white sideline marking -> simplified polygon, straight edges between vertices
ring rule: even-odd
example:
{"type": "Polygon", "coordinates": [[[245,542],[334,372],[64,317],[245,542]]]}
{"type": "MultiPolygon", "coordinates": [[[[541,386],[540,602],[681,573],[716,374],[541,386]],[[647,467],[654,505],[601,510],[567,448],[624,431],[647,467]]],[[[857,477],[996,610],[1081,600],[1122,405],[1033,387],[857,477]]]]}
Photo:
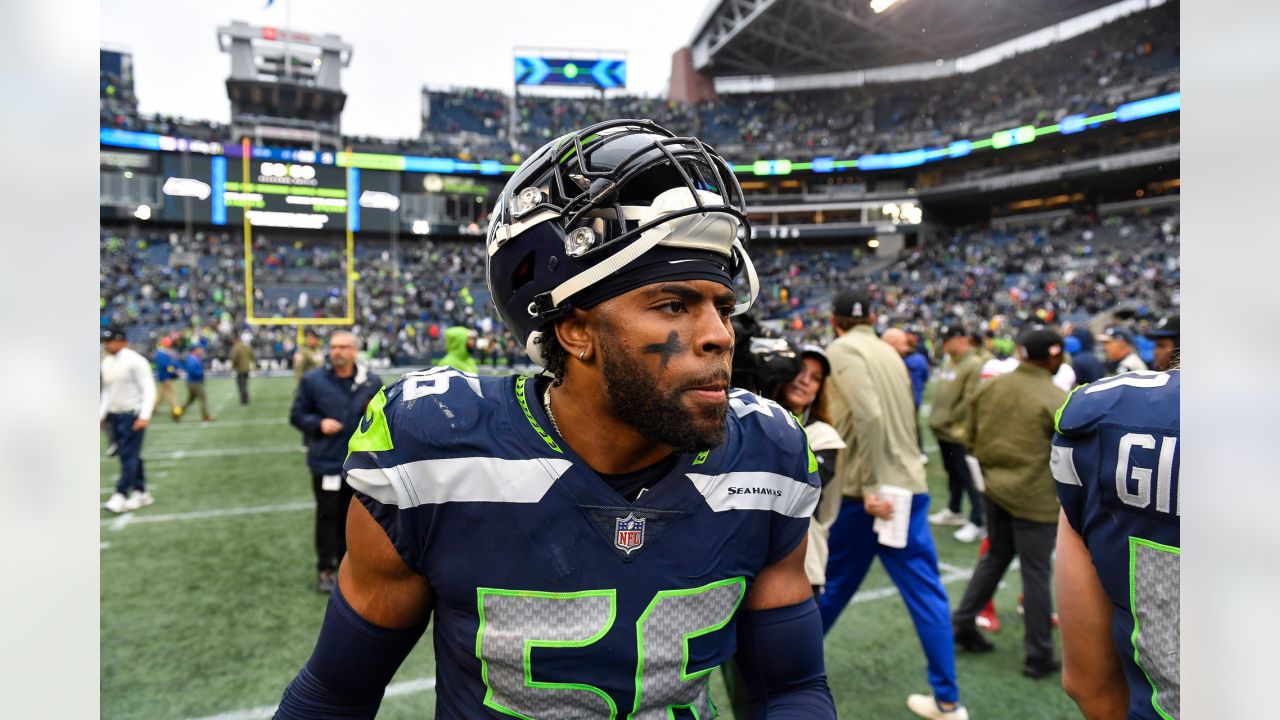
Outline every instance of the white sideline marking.
{"type": "MultiPolygon", "coordinates": [[[[195,720],[259,720],[271,718],[279,705],[271,705],[232,711],[200,718],[195,720]]],[[[394,683],[387,687],[384,697],[389,697],[434,691],[436,683],[435,677],[426,677],[394,683]]]]}
{"type": "MultiPolygon", "coordinates": [[[[851,599],[850,604],[870,601],[895,596],[899,594],[896,586],[892,584],[888,586],[871,590],[860,591],[851,599]]],[[[939,569],[942,573],[940,579],[943,584],[947,584],[970,579],[972,575],[972,569],[967,570],[945,563],[939,562],[939,569]]]]}
{"type": "Polygon", "coordinates": [[[100,524],[114,530],[120,529],[129,524],[156,523],[226,517],[314,509],[314,502],[293,503],[248,507],[229,508],[165,514],[144,514],[135,516],[131,513],[114,519],[103,519],[100,524]]]}
{"type": "MultiPolygon", "coordinates": [[[[290,445],[276,446],[233,448],[206,449],[202,450],[180,450],[168,453],[144,454],[142,459],[147,462],[165,460],[180,460],[200,458],[234,456],[256,454],[291,453],[297,453],[301,444],[295,443],[290,445]]],[[[118,462],[117,458],[103,456],[101,463],[118,462]]]]}
{"type": "Polygon", "coordinates": [[[196,421],[195,423],[177,423],[154,425],[147,427],[148,435],[156,431],[163,431],[196,429],[200,430],[265,425],[272,425],[289,426],[288,420],[283,418],[278,419],[272,418],[253,418],[238,420],[226,420],[216,419],[211,422],[196,421]]]}

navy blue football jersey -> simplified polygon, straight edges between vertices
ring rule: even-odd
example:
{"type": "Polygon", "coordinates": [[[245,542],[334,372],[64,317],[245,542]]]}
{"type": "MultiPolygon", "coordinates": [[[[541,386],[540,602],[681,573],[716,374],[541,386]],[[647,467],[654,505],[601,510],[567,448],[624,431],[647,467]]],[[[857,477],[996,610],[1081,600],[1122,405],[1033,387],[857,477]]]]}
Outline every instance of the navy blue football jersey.
{"type": "Polygon", "coordinates": [[[1180,370],[1165,372],[1135,372],[1104,379],[1074,390],[1059,412],[1051,462],[1060,500],[1069,522],[1085,541],[1102,584],[1115,609],[1112,624],[1113,637],[1127,677],[1130,698],[1128,717],[1135,720],[1176,720],[1179,715],[1179,667],[1180,465],[1179,424],[1180,370]]]}
{"type": "Polygon", "coordinates": [[[481,378],[444,367],[408,374],[373,401],[352,442],[345,469],[348,482],[384,530],[407,565],[427,578],[436,596],[433,618],[438,718],[517,717],[563,720],[574,718],[708,718],[714,715],[707,689],[708,673],[734,655],[737,612],[760,570],[791,553],[805,536],[820,489],[816,463],[796,420],[778,405],[741,390],[731,390],[726,440],[719,448],[680,457],[672,470],[632,503],[621,497],[552,432],[530,377],[481,378]]]}

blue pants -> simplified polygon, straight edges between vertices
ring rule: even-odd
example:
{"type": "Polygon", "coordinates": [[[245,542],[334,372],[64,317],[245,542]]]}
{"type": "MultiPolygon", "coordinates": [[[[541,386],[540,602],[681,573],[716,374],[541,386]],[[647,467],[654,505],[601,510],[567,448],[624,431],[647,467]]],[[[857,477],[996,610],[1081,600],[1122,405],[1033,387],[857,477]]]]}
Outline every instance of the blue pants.
{"type": "Polygon", "coordinates": [[[878,556],[903,599],[911,616],[927,660],[928,680],[937,699],[944,702],[958,702],[959,694],[955,671],[953,635],[948,597],[939,577],[936,552],[927,520],[929,497],[926,493],[913,496],[907,544],[902,550],[881,545],[873,529],[874,518],[864,510],[862,500],[844,498],[837,518],[830,532],[827,580],[824,591],[817,599],[825,631],[829,630],[855,593],[868,571],[873,560],[878,556]]]}
{"type": "Polygon", "coordinates": [[[115,491],[127,497],[133,490],[145,491],[145,476],[141,452],[145,430],[134,431],[132,426],[137,417],[134,413],[110,413],[106,419],[113,431],[113,436],[118,448],[118,455],[121,467],[121,473],[115,491]]]}

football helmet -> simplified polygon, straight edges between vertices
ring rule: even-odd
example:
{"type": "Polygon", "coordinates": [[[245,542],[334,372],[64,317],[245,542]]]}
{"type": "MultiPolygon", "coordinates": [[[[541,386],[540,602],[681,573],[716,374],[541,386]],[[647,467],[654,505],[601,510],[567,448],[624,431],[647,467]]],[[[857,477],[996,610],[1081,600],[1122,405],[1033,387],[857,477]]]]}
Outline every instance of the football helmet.
{"type": "Polygon", "coordinates": [[[507,183],[493,210],[486,240],[486,281],[499,315],[536,363],[543,365],[542,338],[550,323],[576,307],[587,308],[640,286],[667,279],[711,279],[733,286],[735,277],[745,274],[747,293],[735,305],[735,314],[747,311],[758,292],[758,278],[745,249],[750,233],[742,190],[728,163],[706,144],[693,137],[680,137],[648,120],[620,119],[595,124],[547,144],[524,161],[507,183]]]}

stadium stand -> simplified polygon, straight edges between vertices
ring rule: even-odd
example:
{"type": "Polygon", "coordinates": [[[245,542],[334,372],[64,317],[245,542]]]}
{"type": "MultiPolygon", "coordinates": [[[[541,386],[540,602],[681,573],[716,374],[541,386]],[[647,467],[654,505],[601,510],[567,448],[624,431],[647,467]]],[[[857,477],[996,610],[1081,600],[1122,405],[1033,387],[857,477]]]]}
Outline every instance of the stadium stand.
{"type": "MultiPolygon", "coordinates": [[[[1079,322],[1110,308],[1129,307],[1139,318],[1155,318],[1179,304],[1179,218],[1176,211],[1094,217],[1079,215],[1014,230],[962,228],[943,241],[909,250],[887,262],[840,245],[810,246],[761,242],[752,246],[763,286],[756,313],[800,342],[828,341],[830,332],[826,317],[832,297],[854,277],[873,284],[886,306],[889,323],[921,325],[931,332],[948,317],[986,326],[995,318],[1010,333],[1025,322],[1079,322]]],[[[240,236],[227,232],[196,233],[193,244],[185,244],[178,233],[133,235],[106,228],[101,234],[102,321],[128,324],[136,341],[152,342],[172,329],[210,328],[215,338],[213,356],[221,359],[244,320],[244,263],[240,236]]],[[[360,278],[356,286],[357,329],[366,337],[371,355],[409,364],[424,363],[443,353],[443,328],[461,323],[505,345],[508,338],[492,314],[483,275],[482,245],[474,240],[426,240],[400,244],[397,280],[389,242],[373,240],[356,244],[354,255],[360,278]]],[[[253,240],[255,314],[260,317],[341,317],[345,311],[344,252],[337,240],[274,240],[264,233],[253,240]]],[[[259,329],[259,355],[284,359],[291,354],[292,328],[259,329]]]]}

